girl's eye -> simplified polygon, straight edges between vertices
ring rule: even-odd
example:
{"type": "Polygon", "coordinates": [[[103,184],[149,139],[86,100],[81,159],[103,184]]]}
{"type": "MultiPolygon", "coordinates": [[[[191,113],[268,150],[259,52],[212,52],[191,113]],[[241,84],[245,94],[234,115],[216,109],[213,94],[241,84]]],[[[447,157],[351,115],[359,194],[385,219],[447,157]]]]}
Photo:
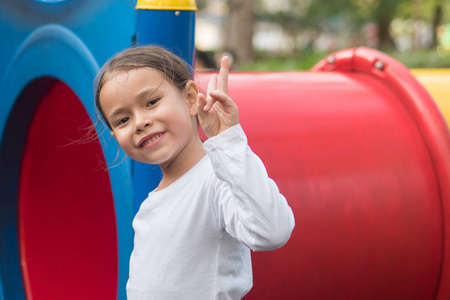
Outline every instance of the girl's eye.
{"type": "Polygon", "coordinates": [[[129,117],[125,117],[125,118],[120,119],[116,122],[116,126],[119,126],[126,123],[129,119],[129,117]]]}
{"type": "Polygon", "coordinates": [[[147,107],[150,107],[156,104],[160,99],[161,98],[156,98],[151,100],[147,103],[147,107]]]}

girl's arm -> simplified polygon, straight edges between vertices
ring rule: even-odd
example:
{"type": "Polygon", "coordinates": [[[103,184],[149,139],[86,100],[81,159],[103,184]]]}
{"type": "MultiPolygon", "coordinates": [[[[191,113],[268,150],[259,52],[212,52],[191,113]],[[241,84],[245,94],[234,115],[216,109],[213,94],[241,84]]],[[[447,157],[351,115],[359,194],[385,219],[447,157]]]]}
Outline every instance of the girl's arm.
{"type": "Polygon", "coordinates": [[[253,250],[271,250],[280,247],[286,243],[290,236],[295,223],[293,214],[284,197],[280,193],[274,181],[269,178],[263,163],[251,150],[247,144],[247,139],[239,123],[238,110],[236,105],[227,94],[228,82],[228,59],[226,56],[222,61],[219,75],[212,75],[208,87],[207,97],[200,95],[197,103],[200,123],[205,133],[209,138],[203,145],[210,158],[216,175],[222,182],[216,189],[216,202],[220,225],[232,236],[236,238],[253,250]]]}
{"type": "Polygon", "coordinates": [[[263,162],[251,150],[247,144],[247,139],[239,124],[209,139],[204,143],[204,147],[210,158],[215,174],[220,180],[215,189],[216,193],[215,198],[216,208],[219,218],[219,226],[224,229],[232,236],[240,241],[248,247],[256,251],[265,250],[272,250],[283,246],[289,239],[295,224],[293,213],[286,200],[273,180],[269,178],[263,162]]]}

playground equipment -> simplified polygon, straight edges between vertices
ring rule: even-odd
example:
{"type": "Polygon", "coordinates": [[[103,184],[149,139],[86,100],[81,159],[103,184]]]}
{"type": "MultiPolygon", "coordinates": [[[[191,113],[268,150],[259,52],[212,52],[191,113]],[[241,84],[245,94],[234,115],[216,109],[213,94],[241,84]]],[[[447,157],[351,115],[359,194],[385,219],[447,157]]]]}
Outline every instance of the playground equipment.
{"type": "MultiPolygon", "coordinates": [[[[322,61],[310,72],[243,74],[231,74],[229,94],[239,105],[242,125],[249,137],[250,146],[263,159],[269,172],[289,201],[296,218],[296,227],[292,238],[286,246],[274,252],[254,254],[254,288],[245,299],[294,299],[301,296],[307,299],[445,299],[449,297],[448,274],[448,234],[445,229],[449,223],[448,207],[450,192],[450,146],[448,129],[440,113],[428,93],[403,66],[380,52],[364,48],[358,48],[338,52],[322,61]]],[[[205,85],[208,77],[200,74],[199,81],[205,85]]]]}
{"type": "Polygon", "coordinates": [[[131,46],[135,32],[135,1],[83,0],[79,1],[23,0],[15,1],[1,0],[0,5],[0,121],[0,281],[1,299],[61,299],[62,294],[65,299],[124,299],[129,257],[132,249],[133,188],[130,162],[126,160],[115,168],[105,169],[105,162],[110,165],[115,159],[118,150],[108,132],[99,131],[91,144],[76,143],[85,137],[87,128],[97,122],[93,102],[93,80],[99,68],[112,54],[131,46]]]}
{"type": "MultiPolygon", "coordinates": [[[[450,295],[449,260],[450,134],[446,123],[430,95],[408,70],[388,56],[367,47],[340,51],[324,59],[310,72],[266,73],[230,73],[229,93],[239,106],[242,125],[248,136],[250,145],[265,163],[268,171],[290,203],[296,217],[296,227],[288,244],[277,251],[253,253],[254,287],[244,299],[448,299],[450,295]]],[[[0,80],[0,299],[77,299],[124,299],[133,236],[131,221],[144,193],[157,184],[159,177],[156,166],[139,166],[126,158],[116,160],[117,146],[109,134],[97,126],[97,134],[92,141],[83,140],[89,127],[96,123],[91,84],[99,67],[113,54],[136,43],[169,43],[151,38],[153,33],[142,33],[135,25],[134,1],[12,1],[0,0],[0,40],[9,42],[0,51],[0,80]],[[151,186],[144,188],[138,177],[151,186]],[[105,164],[118,166],[105,169],[105,164]]],[[[174,19],[188,15],[184,20],[193,24],[192,1],[180,1],[192,9],[184,11],[172,6],[171,14],[161,10],[161,17],[174,19]]],[[[196,79],[205,90],[209,73],[198,73],[196,79]]],[[[193,51],[171,44],[189,59],[193,51]]],[[[440,107],[449,107],[443,96],[440,107]]],[[[158,11],[144,13],[159,16],[158,11]]]]}

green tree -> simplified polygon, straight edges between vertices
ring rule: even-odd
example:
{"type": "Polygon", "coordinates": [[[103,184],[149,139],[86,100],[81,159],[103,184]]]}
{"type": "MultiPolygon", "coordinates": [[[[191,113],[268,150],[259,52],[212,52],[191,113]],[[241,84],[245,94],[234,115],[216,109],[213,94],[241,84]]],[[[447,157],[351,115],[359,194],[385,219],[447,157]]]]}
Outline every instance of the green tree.
{"type": "Polygon", "coordinates": [[[225,27],[225,50],[234,52],[236,60],[247,61],[253,59],[253,47],[252,43],[254,20],[253,8],[254,0],[228,0],[229,14],[225,27]]]}
{"type": "Polygon", "coordinates": [[[396,11],[399,5],[402,0],[390,0],[388,1],[379,1],[379,3],[374,9],[372,18],[378,26],[378,31],[379,37],[380,47],[385,49],[388,48],[394,48],[394,42],[389,29],[391,23],[395,16],[396,11]]]}
{"type": "Polygon", "coordinates": [[[436,0],[433,17],[432,23],[433,33],[433,38],[432,47],[436,47],[438,43],[437,42],[437,35],[438,27],[442,24],[443,16],[443,1],[441,0],[436,0]]]}

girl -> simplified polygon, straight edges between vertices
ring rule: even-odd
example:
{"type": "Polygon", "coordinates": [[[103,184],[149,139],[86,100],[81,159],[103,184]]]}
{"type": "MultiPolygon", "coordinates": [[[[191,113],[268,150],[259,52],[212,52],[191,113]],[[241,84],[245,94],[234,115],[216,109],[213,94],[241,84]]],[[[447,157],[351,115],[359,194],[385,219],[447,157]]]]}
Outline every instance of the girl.
{"type": "Polygon", "coordinates": [[[150,164],[159,164],[163,175],[161,182],[142,204],[133,222],[135,233],[134,247],[130,260],[130,272],[127,287],[127,299],[241,299],[250,289],[252,285],[250,250],[271,250],[283,246],[289,238],[294,226],[293,214],[284,197],[280,194],[276,185],[267,175],[264,165],[248,146],[246,137],[239,123],[238,108],[227,94],[228,80],[228,57],[223,57],[219,74],[211,76],[206,96],[200,93],[184,62],[176,56],[158,47],[146,46],[129,49],[117,55],[101,69],[95,99],[97,107],[113,136],[125,153],[135,160],[150,164]],[[209,138],[204,144],[199,138],[197,121],[209,138]]]}

